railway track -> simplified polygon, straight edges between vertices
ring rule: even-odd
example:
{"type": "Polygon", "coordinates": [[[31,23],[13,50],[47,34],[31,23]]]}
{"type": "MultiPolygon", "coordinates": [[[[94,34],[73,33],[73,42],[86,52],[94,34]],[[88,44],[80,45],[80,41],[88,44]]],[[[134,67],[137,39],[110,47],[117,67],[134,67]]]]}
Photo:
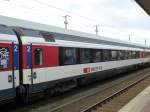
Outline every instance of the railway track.
{"type": "Polygon", "coordinates": [[[47,98],[47,100],[45,100],[35,103],[21,107],[18,107],[14,109],[10,109],[9,112],[80,112],[85,111],[91,107],[104,99],[108,98],[108,96],[110,96],[116,92],[120,90],[126,86],[133,83],[134,82],[141,79],[143,76],[143,78],[149,76],[150,68],[146,68],[146,69],[135,71],[137,72],[128,73],[128,75],[126,74],[121,74],[125,76],[119,76],[121,77],[111,79],[106,81],[102,81],[101,83],[96,84],[87,86],[82,88],[78,88],[69,92],[64,93],[61,95],[53,97],[47,98]]]}
{"type": "Polygon", "coordinates": [[[150,79],[150,75],[149,75],[147,76],[146,76],[140,79],[124,88],[119,91],[118,91],[104,99],[97,103],[82,111],[83,112],[116,112],[118,111],[127,103],[140,92],[148,85],[146,84],[149,84],[150,79]]]}
{"type": "Polygon", "coordinates": [[[148,73],[147,69],[145,70],[141,72],[141,71],[137,73],[137,77],[133,77],[130,79],[122,81],[120,84],[117,84],[111,87],[112,88],[107,88],[106,90],[99,92],[95,94],[88,95],[67,103],[50,111],[51,112],[117,112],[117,109],[119,109],[129,101],[140,92],[150,84],[150,74],[148,73]],[[137,91],[132,93],[136,93],[128,96],[131,96],[129,97],[121,97],[123,98],[119,100],[117,99],[113,100],[116,103],[109,104],[106,102],[111,102],[112,100],[115,97],[121,94],[122,93],[127,92],[125,91],[129,89],[127,88],[130,88],[142,81],[144,81],[147,77],[149,80],[140,88],[137,87],[137,91]],[[108,104],[109,105],[104,105],[104,104],[108,104]],[[103,108],[98,108],[101,107],[103,108]],[[102,105],[103,103],[103,107],[102,105]],[[124,101],[125,100],[127,101],[124,101]],[[97,103],[94,103],[95,102],[97,103]]]}

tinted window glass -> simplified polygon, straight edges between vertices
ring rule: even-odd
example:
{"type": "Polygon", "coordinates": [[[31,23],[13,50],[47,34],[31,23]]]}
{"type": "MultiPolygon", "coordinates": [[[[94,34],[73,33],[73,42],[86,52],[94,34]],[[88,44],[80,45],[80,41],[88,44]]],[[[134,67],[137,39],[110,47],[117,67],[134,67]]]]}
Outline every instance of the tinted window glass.
{"type": "Polygon", "coordinates": [[[93,57],[93,62],[100,62],[101,60],[101,51],[99,50],[93,50],[93,55],[92,59],[93,57]]]}
{"type": "Polygon", "coordinates": [[[83,63],[81,64],[86,63],[90,63],[91,61],[91,54],[90,49],[80,49],[80,63],[83,63]]]}
{"type": "Polygon", "coordinates": [[[136,58],[139,58],[139,53],[140,52],[136,51],[136,58]]]}
{"type": "Polygon", "coordinates": [[[34,61],[35,65],[39,66],[43,65],[43,52],[41,48],[36,48],[34,51],[34,61]]]}
{"type": "Polygon", "coordinates": [[[111,60],[116,60],[117,58],[117,51],[113,51],[112,49],[111,54],[111,60]]]}
{"type": "Polygon", "coordinates": [[[1,33],[4,34],[15,35],[13,31],[12,32],[11,28],[9,28],[3,25],[0,25],[0,35],[1,33]]]}
{"type": "Polygon", "coordinates": [[[148,57],[150,57],[150,52],[148,52],[148,57]]]}
{"type": "Polygon", "coordinates": [[[103,50],[103,61],[109,61],[110,59],[110,50],[103,50]]]}
{"type": "Polygon", "coordinates": [[[120,60],[124,60],[125,59],[124,54],[125,56],[125,52],[123,51],[118,51],[118,59],[120,60]]]}
{"type": "Polygon", "coordinates": [[[69,65],[76,64],[76,49],[74,48],[63,48],[63,65],[69,65]]]}
{"type": "Polygon", "coordinates": [[[20,29],[22,33],[23,36],[27,36],[36,37],[42,37],[40,33],[40,31],[33,30],[29,29],[20,29]]]}
{"type": "Polygon", "coordinates": [[[128,51],[124,51],[124,59],[129,59],[129,52],[128,51]]]}
{"type": "Polygon", "coordinates": [[[9,67],[10,59],[10,53],[9,48],[4,47],[0,47],[0,67],[1,69],[5,69],[9,67]]]}
{"type": "Polygon", "coordinates": [[[128,52],[129,56],[128,54],[128,59],[132,59],[132,53],[133,52],[129,51],[128,52]]]}
{"type": "Polygon", "coordinates": [[[135,59],[136,57],[136,52],[134,51],[132,51],[132,59],[135,59]]]}

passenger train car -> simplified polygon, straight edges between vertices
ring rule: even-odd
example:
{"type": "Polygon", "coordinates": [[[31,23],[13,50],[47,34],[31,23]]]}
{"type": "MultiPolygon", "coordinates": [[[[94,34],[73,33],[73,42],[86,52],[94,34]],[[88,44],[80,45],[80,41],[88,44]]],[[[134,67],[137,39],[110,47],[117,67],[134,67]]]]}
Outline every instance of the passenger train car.
{"type": "Polygon", "coordinates": [[[66,91],[74,87],[81,85],[88,84],[94,81],[99,80],[105,79],[126,71],[132,70],[150,64],[150,48],[144,46],[123,41],[85,33],[69,30],[59,28],[37,23],[11,18],[0,16],[0,79],[0,102],[16,98],[22,99],[26,102],[33,94],[40,93],[46,93],[48,92],[52,94],[56,92],[61,92],[66,91]]]}

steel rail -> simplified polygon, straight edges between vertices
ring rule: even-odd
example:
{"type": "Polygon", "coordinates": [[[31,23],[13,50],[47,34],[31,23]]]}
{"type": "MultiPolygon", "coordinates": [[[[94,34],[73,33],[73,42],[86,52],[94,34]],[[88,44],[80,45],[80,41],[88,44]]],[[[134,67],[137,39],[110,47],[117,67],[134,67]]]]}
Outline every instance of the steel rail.
{"type": "Polygon", "coordinates": [[[101,106],[106,104],[106,103],[111,101],[111,100],[125,92],[134,86],[141,82],[149,77],[150,77],[150,75],[146,76],[133,83],[126,87],[122,89],[107,97],[97,103],[95,103],[95,104],[90,106],[86,109],[81,111],[82,112],[91,112],[98,109],[99,107],[103,107],[101,106]]]}

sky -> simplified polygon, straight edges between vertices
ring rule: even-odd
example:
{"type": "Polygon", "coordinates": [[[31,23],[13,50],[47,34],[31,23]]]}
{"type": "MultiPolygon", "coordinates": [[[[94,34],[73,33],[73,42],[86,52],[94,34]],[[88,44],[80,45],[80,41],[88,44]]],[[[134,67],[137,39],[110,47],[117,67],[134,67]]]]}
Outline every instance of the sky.
{"type": "Polygon", "coordinates": [[[64,20],[63,16],[65,15],[69,15],[68,20],[69,23],[68,28],[69,29],[85,32],[95,34],[95,25],[99,25],[99,35],[102,36],[106,36],[112,38],[124,40],[129,41],[129,35],[130,37],[130,41],[136,43],[145,44],[145,38],[146,40],[146,45],[150,47],[150,18],[138,4],[133,0],[0,0],[0,15],[8,16],[31,21],[47,24],[64,28],[64,20]]]}

